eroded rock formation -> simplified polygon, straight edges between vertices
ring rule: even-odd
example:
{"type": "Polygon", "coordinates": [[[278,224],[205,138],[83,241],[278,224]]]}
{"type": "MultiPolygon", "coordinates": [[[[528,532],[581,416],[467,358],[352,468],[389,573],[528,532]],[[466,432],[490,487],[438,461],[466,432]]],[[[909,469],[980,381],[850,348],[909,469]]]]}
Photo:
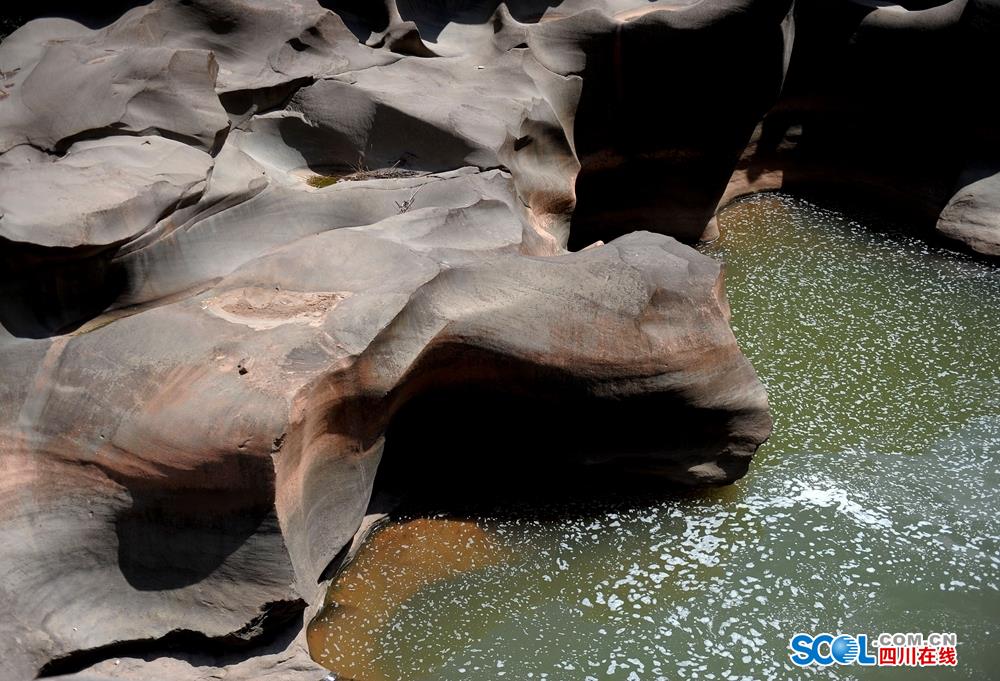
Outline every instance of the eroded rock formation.
{"type": "MultiPolygon", "coordinates": [[[[794,6],[792,0],[518,0],[510,2],[154,0],[101,29],[53,17],[30,22],[0,43],[0,369],[0,673],[12,680],[87,670],[76,678],[319,678],[300,637],[303,610],[317,604],[323,580],[357,542],[388,433],[402,410],[437,392],[502,396],[525,404],[531,416],[505,411],[508,429],[533,439],[528,422],[565,430],[567,446],[581,461],[617,463],[685,483],[719,484],[739,478],[771,428],[764,391],[731,334],[720,265],[679,242],[712,237],[719,203],[745,191],[839,181],[870,185],[940,222],[942,231],[985,253],[996,245],[995,120],[969,73],[993,56],[997,6],[990,0],[900,6],[837,0],[794,6]],[[831,44],[849,67],[843,83],[818,70],[831,44]],[[962,102],[949,109],[934,88],[960,71],[962,102]],[[956,111],[976,112],[955,145],[956,111]],[[962,48],[938,64],[936,47],[962,48]],[[888,75],[867,65],[891,57],[888,75]]],[[[427,446],[407,456],[434,457],[427,446]]]]}
{"type": "MultiPolygon", "coordinates": [[[[677,482],[718,484],[739,478],[771,428],[764,391],[729,330],[721,266],[670,237],[638,231],[575,253],[568,251],[577,192],[576,115],[587,111],[586,70],[614,63],[616,31],[641,28],[640,44],[689,15],[632,2],[598,7],[492,6],[442,8],[346,3],[332,12],[309,0],[274,3],[157,0],[98,30],[59,18],[34,21],[0,44],[5,93],[0,102],[0,228],[3,268],[0,519],[1,657],[5,679],[72,672],[131,678],[198,677],[223,668],[228,678],[320,678],[296,634],[305,609],[363,523],[387,432],[401,409],[435,390],[477,391],[520,399],[553,429],[574,430],[567,413],[586,422],[586,437],[565,438],[577,459],[642,467],[677,482]]],[[[786,12],[769,8],[755,20],[780,26],[786,12]]],[[[617,67],[591,79],[605,90],[616,80],[617,67]]],[[[589,139],[593,154],[618,142],[589,139]]],[[[515,417],[505,427],[534,437],[515,417]]],[[[745,15],[738,3],[719,15],[745,15]]],[[[407,455],[433,458],[431,447],[407,455]]]]}

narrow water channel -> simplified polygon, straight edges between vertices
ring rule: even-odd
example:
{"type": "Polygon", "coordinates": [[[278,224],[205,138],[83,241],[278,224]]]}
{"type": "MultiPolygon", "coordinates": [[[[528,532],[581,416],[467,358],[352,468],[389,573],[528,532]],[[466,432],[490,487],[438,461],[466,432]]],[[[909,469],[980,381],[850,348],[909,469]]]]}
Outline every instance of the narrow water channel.
{"type": "Polygon", "coordinates": [[[761,195],[736,202],[721,215],[724,237],[704,251],[726,261],[734,331],[768,389],[775,419],[774,436],[761,449],[748,476],[733,486],[703,493],[519,508],[466,519],[404,518],[377,535],[330,592],[332,604],[309,629],[312,654],[343,678],[410,681],[524,679],[556,681],[678,679],[995,679],[1000,661],[1000,269],[902,235],[870,218],[858,219],[783,195],[761,195]],[[956,632],[959,641],[957,670],[924,670],[851,667],[803,672],[787,662],[788,637],[797,632],[956,632]]]}

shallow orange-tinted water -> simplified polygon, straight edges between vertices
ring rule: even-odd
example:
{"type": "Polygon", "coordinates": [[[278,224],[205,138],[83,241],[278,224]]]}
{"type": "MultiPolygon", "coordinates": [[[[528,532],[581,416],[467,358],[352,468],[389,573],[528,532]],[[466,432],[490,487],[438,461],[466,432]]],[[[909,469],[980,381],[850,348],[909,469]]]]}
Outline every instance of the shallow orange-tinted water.
{"type": "Polygon", "coordinates": [[[362,681],[384,681],[378,661],[381,650],[378,638],[385,626],[410,597],[434,583],[502,561],[507,552],[499,541],[473,521],[428,516],[387,525],[374,533],[354,561],[336,581],[328,593],[324,608],[308,627],[308,641],[311,655],[323,665],[337,672],[338,678],[362,681]]]}

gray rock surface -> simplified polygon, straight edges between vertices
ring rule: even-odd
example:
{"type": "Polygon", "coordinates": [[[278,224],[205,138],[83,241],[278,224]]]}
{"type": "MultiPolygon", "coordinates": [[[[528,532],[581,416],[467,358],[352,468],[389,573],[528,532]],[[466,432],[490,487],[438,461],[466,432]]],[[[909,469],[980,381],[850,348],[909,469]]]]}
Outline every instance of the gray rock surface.
{"type": "Polygon", "coordinates": [[[0,237],[14,242],[52,248],[105,247],[135,239],[154,227],[161,217],[184,205],[196,202],[204,191],[213,165],[211,156],[190,146],[159,137],[116,137],[76,142],[63,156],[55,157],[23,146],[0,157],[4,169],[0,177],[0,237]]]}
{"type": "Polygon", "coordinates": [[[993,173],[964,185],[950,200],[940,214],[936,228],[944,236],[962,243],[975,252],[996,258],[1000,256],[1000,173],[993,173]]]}
{"type": "Polygon", "coordinates": [[[217,66],[214,54],[210,51],[134,46],[115,49],[87,43],[86,38],[49,40],[42,51],[35,45],[20,47],[25,38],[17,32],[0,47],[0,69],[11,78],[5,85],[5,96],[0,99],[0,151],[6,151],[20,144],[29,144],[44,150],[61,152],[78,139],[117,133],[146,134],[156,133],[190,143],[204,150],[217,147],[228,128],[228,119],[214,91],[217,66]]]}
{"type": "Polygon", "coordinates": [[[261,3],[242,0],[192,0],[188,2],[157,2],[134,9],[106,28],[92,35],[90,42],[105,48],[129,49],[137,45],[155,45],[177,50],[192,50],[212,53],[218,62],[217,92],[228,94],[274,88],[301,79],[312,79],[395,61],[398,57],[369,49],[359,44],[340,18],[311,0],[284,0],[278,3],[261,3]]]}

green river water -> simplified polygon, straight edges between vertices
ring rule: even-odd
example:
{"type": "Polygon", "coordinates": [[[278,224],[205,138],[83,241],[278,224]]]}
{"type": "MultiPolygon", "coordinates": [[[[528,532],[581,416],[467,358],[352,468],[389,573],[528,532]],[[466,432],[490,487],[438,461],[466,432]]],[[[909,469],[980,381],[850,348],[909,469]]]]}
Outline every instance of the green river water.
{"type": "Polygon", "coordinates": [[[347,679],[592,681],[814,679],[1000,679],[1000,269],[873,225],[875,221],[826,210],[798,198],[762,194],[731,205],[721,216],[724,238],[703,250],[725,261],[735,334],[767,387],[775,420],[774,435],[760,450],[746,478],[726,488],[654,501],[582,503],[555,515],[527,510],[464,522],[426,521],[390,526],[380,545],[378,534],[330,595],[345,606],[329,610],[311,629],[312,653],[347,679]],[[951,669],[833,667],[803,670],[788,662],[788,638],[797,633],[956,632],[959,666],[951,669]]]}

